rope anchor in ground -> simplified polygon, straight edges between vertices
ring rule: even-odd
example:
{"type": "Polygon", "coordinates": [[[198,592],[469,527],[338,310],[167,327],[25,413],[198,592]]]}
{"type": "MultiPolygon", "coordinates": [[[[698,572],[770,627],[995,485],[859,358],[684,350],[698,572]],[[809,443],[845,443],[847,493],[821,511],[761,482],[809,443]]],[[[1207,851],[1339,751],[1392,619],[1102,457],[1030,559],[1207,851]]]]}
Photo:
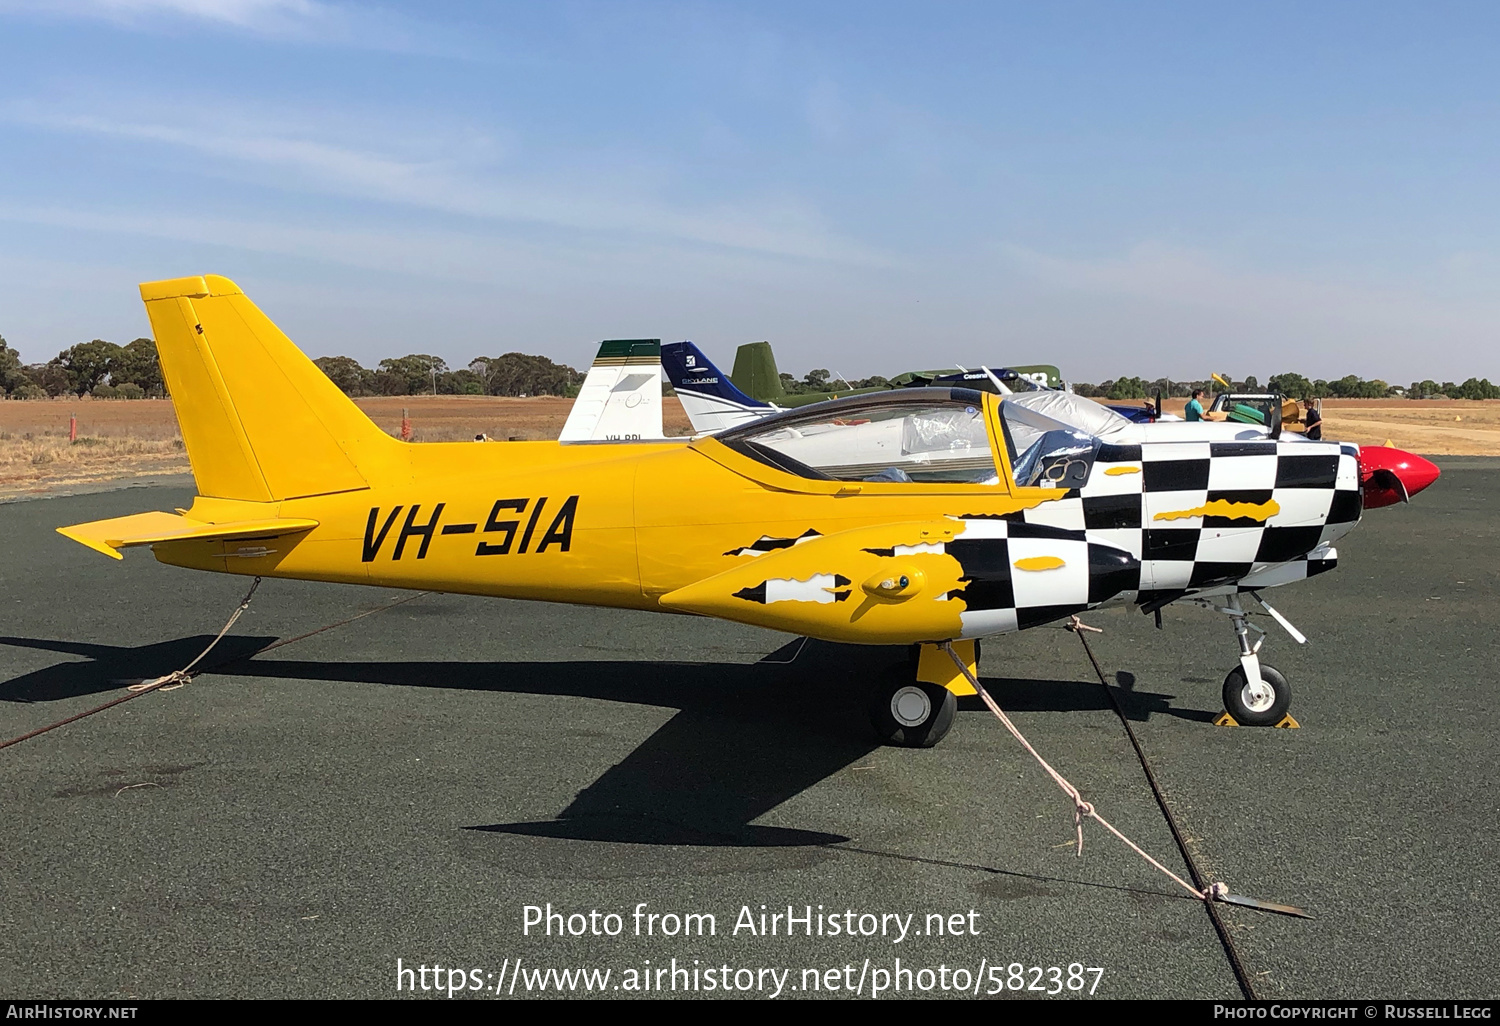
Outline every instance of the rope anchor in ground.
{"type": "MultiPolygon", "coordinates": [[[[182,668],[155,679],[128,685],[124,696],[0,743],[1,750],[155,691],[170,691],[182,687],[199,674],[239,661],[241,657],[235,656],[198,669],[200,663],[213,651],[247,610],[262,579],[257,576],[242,601],[209,645],[194,659],[182,668]]],[[[431,593],[424,590],[291,638],[282,639],[264,647],[257,655],[295,643],[420,598],[431,593]]]]}
{"type": "MultiPolygon", "coordinates": [[[[1196,898],[1210,903],[1217,901],[1308,918],[1312,918],[1304,910],[1232,894],[1226,884],[1217,882],[1201,887],[1193,886],[1153,857],[1105,819],[1090,802],[1086,801],[1079,790],[1048,763],[1023,735],[953,648],[950,642],[944,642],[941,646],[992,713],[1072,801],[1074,808],[1077,855],[1081,857],[1083,848],[1083,822],[1086,817],[1093,819],[1139,855],[1148,863],[1196,898]]],[[[1087,643],[1084,632],[1103,633],[1100,629],[1083,624],[1075,615],[1066,627],[1079,636],[1103,685],[1107,686],[1102,670],[1087,643]]]]}

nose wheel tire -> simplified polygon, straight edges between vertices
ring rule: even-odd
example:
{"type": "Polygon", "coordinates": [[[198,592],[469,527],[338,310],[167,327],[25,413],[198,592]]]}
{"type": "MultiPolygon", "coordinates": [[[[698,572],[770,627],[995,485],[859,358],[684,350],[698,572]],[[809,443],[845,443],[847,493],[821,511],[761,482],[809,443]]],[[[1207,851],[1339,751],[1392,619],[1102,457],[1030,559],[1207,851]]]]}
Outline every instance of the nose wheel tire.
{"type": "Polygon", "coordinates": [[[950,731],[956,716],[957,698],[944,686],[911,680],[908,669],[903,665],[898,673],[888,674],[878,683],[871,697],[871,722],[883,742],[893,746],[925,748],[934,746],[950,731]]]}
{"type": "Polygon", "coordinates": [[[1273,726],[1283,720],[1287,713],[1291,698],[1291,692],[1285,677],[1274,668],[1261,663],[1260,670],[1263,686],[1258,691],[1251,688],[1242,667],[1236,667],[1225,679],[1222,696],[1225,709],[1239,724],[1249,726],[1273,726]]]}

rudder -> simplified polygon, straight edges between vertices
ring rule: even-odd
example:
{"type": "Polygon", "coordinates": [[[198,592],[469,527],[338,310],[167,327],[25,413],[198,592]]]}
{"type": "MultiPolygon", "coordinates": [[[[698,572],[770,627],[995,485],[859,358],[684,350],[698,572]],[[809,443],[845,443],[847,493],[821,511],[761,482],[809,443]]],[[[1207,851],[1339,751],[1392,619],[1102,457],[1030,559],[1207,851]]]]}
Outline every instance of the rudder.
{"type": "Polygon", "coordinates": [[[753,399],[742,392],[689,340],[665,345],[661,348],[663,368],[696,432],[711,433],[752,421],[777,410],[775,406],[753,399]]]}

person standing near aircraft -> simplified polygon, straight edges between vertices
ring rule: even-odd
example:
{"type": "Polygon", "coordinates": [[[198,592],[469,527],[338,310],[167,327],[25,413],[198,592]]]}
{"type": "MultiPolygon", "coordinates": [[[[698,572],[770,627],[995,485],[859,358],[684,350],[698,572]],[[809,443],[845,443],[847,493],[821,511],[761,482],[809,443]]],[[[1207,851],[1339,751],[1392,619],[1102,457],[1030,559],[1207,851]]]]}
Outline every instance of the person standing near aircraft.
{"type": "Polygon", "coordinates": [[[1306,411],[1303,417],[1303,422],[1305,426],[1305,437],[1312,441],[1320,441],[1322,428],[1321,399],[1304,402],[1304,407],[1306,411]]]}
{"type": "Polygon", "coordinates": [[[1204,420],[1204,408],[1201,402],[1206,395],[1206,391],[1202,389],[1194,389],[1191,398],[1185,409],[1185,419],[1190,422],[1204,420]]]}

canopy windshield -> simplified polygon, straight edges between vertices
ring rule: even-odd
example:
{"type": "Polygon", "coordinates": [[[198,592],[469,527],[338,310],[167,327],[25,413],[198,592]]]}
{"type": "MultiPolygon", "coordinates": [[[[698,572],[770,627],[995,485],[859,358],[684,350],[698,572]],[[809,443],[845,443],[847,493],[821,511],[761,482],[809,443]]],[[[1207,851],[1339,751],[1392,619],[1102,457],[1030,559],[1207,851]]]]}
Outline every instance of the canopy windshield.
{"type": "Polygon", "coordinates": [[[1007,397],[1000,407],[1015,480],[1019,487],[1078,488],[1086,484],[1102,441],[1095,435],[1016,401],[1016,397],[1007,397]]]}
{"type": "Polygon", "coordinates": [[[996,484],[999,479],[980,395],[967,389],[922,389],[920,394],[896,393],[819,404],[719,434],[717,440],[750,457],[799,476],[850,481],[996,484]]]}
{"type": "Polygon", "coordinates": [[[1085,397],[1059,391],[1041,390],[1014,394],[1006,398],[1005,404],[1023,406],[1063,424],[1108,441],[1113,440],[1112,436],[1137,434],[1136,427],[1127,418],[1108,408],[1085,397]]]}

